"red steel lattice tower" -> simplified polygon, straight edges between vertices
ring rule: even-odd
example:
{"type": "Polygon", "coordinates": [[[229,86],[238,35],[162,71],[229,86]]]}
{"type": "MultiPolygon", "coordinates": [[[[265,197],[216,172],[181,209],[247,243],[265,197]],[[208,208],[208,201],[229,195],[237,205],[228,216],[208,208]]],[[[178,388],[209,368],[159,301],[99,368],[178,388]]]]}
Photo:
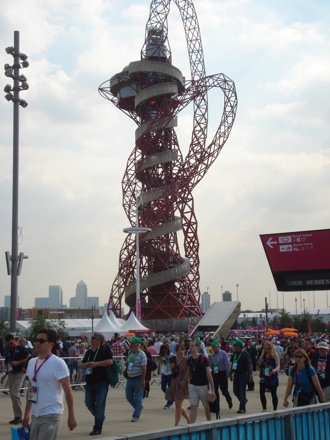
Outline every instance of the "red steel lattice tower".
{"type": "MultiPolygon", "coordinates": [[[[151,232],[138,235],[139,249],[142,319],[155,319],[200,316],[199,264],[197,226],[192,191],[218,156],[229,135],[235,119],[237,104],[236,88],[233,82],[223,74],[206,76],[199,25],[192,0],[173,0],[180,12],[185,33],[192,79],[186,81],[179,69],[173,66],[168,37],[168,18],[171,0],[153,0],[150,7],[150,15],[146,25],[145,41],[141,51],[141,59],[130,63],[119,73],[113,76],[99,87],[99,93],[134,120],[137,125],[135,133],[135,147],[129,157],[122,183],[124,209],[131,225],[151,228],[151,232]],[[220,88],[224,95],[222,117],[213,139],[207,145],[208,107],[207,94],[211,88],[220,88]],[[182,156],[175,130],[177,123],[178,113],[190,103],[193,103],[193,127],[190,145],[186,157],[182,156]],[[182,234],[184,257],[180,251],[178,234],[182,234]]],[[[136,241],[134,236],[127,235],[121,249],[119,259],[119,270],[112,286],[108,307],[119,317],[123,299],[130,308],[135,311],[136,289],[136,241]]]]}

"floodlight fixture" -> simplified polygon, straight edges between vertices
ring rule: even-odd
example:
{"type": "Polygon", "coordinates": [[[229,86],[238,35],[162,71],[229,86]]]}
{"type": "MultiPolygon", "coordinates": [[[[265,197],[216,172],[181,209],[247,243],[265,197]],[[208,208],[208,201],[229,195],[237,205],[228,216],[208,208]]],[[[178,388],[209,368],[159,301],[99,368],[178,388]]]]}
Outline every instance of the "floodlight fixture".
{"type": "Polygon", "coordinates": [[[9,46],[11,47],[7,47],[5,50],[7,54],[9,54],[13,55],[15,51],[14,48],[15,47],[9,46]]]}
{"type": "Polygon", "coordinates": [[[8,65],[10,64],[5,64],[4,67],[5,72],[5,76],[10,77],[14,78],[13,77],[13,66],[8,65]]]}
{"type": "Polygon", "coordinates": [[[28,58],[28,56],[26,54],[22,53],[20,53],[19,56],[22,61],[26,61],[28,58]]]}
{"type": "Polygon", "coordinates": [[[9,101],[13,101],[14,99],[14,95],[13,97],[12,93],[7,93],[5,96],[6,100],[9,101]]]}
{"type": "Polygon", "coordinates": [[[25,108],[29,105],[28,104],[25,100],[20,99],[19,101],[19,105],[23,107],[24,108],[25,108]]]}
{"type": "Polygon", "coordinates": [[[27,79],[24,75],[20,75],[18,79],[20,80],[18,81],[25,82],[27,81],[27,79]]]}
{"type": "Polygon", "coordinates": [[[27,61],[23,61],[21,64],[22,67],[25,68],[29,67],[29,62],[27,61]]]}
{"type": "Polygon", "coordinates": [[[25,83],[22,83],[21,88],[21,90],[28,90],[29,88],[29,84],[27,82],[23,82],[25,83]]]}
{"type": "Polygon", "coordinates": [[[11,258],[10,253],[11,252],[7,251],[6,250],[5,255],[7,270],[7,274],[10,275],[11,275],[11,258]]]}
{"type": "Polygon", "coordinates": [[[12,91],[12,89],[11,85],[7,84],[4,88],[4,92],[8,93],[12,91]]]}

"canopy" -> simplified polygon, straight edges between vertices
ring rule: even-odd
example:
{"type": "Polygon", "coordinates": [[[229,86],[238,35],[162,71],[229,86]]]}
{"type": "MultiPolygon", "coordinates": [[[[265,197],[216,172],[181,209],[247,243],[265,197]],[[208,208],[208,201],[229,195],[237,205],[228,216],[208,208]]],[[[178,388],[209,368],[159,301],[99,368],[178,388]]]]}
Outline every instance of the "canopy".
{"type": "Polygon", "coordinates": [[[281,332],[298,332],[298,330],[294,328],[288,327],[280,329],[281,332]]]}
{"type": "Polygon", "coordinates": [[[141,332],[145,333],[147,332],[151,332],[153,331],[144,326],[139,322],[135,316],[134,312],[132,312],[129,317],[128,320],[120,327],[121,332],[136,332],[134,333],[141,332]]]}
{"type": "MultiPolygon", "coordinates": [[[[101,319],[98,324],[94,327],[94,332],[102,333],[105,337],[107,339],[113,338],[112,337],[116,334],[114,333],[123,334],[126,332],[121,330],[122,329],[111,322],[106,312],[105,311],[101,319]]],[[[87,332],[90,333],[92,332],[87,332]]]]}
{"type": "Polygon", "coordinates": [[[296,332],[290,331],[287,331],[283,332],[284,336],[289,337],[298,337],[298,333],[296,332]]]}
{"type": "Polygon", "coordinates": [[[276,335],[276,336],[280,335],[280,332],[273,329],[269,329],[263,333],[267,336],[276,335]]]}
{"type": "Polygon", "coordinates": [[[110,310],[109,315],[109,320],[116,326],[121,328],[122,326],[125,322],[125,320],[120,318],[117,318],[114,314],[112,310],[110,310]]]}

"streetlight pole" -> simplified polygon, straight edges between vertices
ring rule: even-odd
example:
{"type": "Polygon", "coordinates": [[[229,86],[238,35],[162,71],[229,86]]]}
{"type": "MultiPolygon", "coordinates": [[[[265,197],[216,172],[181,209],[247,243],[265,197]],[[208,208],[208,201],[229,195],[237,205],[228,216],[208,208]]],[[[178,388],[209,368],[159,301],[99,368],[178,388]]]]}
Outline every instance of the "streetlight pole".
{"type": "Polygon", "coordinates": [[[13,79],[13,87],[7,83],[4,89],[6,93],[5,98],[9,101],[13,101],[13,176],[12,199],[12,247],[11,256],[8,251],[5,253],[8,273],[11,277],[11,291],[10,314],[10,332],[15,335],[16,332],[17,287],[17,278],[20,274],[21,269],[24,258],[29,258],[22,253],[18,254],[18,201],[19,179],[19,105],[24,108],[28,105],[26,101],[20,99],[19,92],[29,88],[26,77],[20,74],[19,69],[29,67],[26,54],[20,53],[19,46],[19,32],[14,30],[14,47],[6,47],[6,53],[13,56],[14,62],[12,66],[5,64],[5,76],[13,79]]]}
{"type": "Polygon", "coordinates": [[[303,304],[304,314],[306,313],[305,304],[305,297],[303,300],[303,304]]]}
{"type": "Polygon", "coordinates": [[[236,289],[237,303],[238,301],[238,290],[239,284],[236,284],[236,289]]]}
{"type": "Polygon", "coordinates": [[[130,234],[136,234],[136,316],[139,322],[141,322],[142,316],[141,298],[140,283],[140,265],[139,242],[139,234],[144,234],[153,230],[147,227],[139,227],[138,210],[138,201],[136,198],[136,227],[123,228],[123,232],[130,234]]]}

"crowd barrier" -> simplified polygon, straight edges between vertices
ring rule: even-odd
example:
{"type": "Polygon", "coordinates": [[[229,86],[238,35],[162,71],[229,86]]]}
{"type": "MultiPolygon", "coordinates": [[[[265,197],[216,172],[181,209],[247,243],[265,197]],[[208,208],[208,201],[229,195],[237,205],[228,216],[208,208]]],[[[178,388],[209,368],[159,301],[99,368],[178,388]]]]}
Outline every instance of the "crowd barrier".
{"type": "Polygon", "coordinates": [[[307,406],[285,410],[280,410],[267,413],[262,413],[236,418],[230,418],[178,427],[161,430],[124,435],[113,437],[108,437],[107,440],[184,440],[329,440],[330,436],[330,403],[307,406]]]}

